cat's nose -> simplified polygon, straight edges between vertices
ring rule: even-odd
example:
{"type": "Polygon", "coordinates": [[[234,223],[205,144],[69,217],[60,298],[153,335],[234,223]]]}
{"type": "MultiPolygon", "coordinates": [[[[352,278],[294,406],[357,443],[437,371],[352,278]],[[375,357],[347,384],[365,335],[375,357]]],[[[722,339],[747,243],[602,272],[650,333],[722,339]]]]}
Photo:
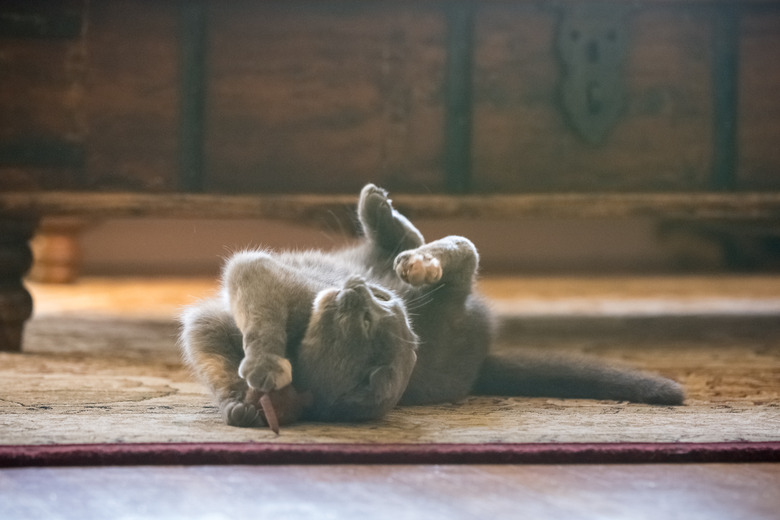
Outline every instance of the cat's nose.
{"type": "Polygon", "coordinates": [[[353,307],[362,306],[368,293],[365,280],[361,277],[357,276],[353,276],[344,284],[344,288],[339,292],[338,300],[340,304],[349,307],[353,307]]]}

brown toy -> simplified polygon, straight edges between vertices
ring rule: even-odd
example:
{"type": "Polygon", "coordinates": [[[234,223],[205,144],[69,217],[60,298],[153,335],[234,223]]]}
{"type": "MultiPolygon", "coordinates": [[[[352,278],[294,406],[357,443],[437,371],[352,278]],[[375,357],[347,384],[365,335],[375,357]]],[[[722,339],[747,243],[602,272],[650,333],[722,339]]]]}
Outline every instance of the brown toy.
{"type": "Polygon", "coordinates": [[[262,418],[272,431],[278,435],[280,431],[280,425],[286,425],[291,424],[299,420],[306,408],[311,406],[313,400],[310,392],[300,392],[291,385],[268,393],[264,393],[252,388],[248,389],[245,401],[254,405],[262,411],[262,418]]]}

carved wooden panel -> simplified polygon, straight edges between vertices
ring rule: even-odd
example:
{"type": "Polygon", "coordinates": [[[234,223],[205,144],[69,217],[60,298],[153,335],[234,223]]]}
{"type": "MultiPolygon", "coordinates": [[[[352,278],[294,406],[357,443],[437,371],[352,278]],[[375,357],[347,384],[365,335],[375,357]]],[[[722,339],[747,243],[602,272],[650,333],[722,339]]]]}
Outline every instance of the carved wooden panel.
{"type": "Polygon", "coordinates": [[[625,100],[624,71],[629,36],[628,25],[630,8],[607,3],[589,2],[564,6],[556,34],[556,46],[561,63],[562,75],[560,87],[560,101],[571,125],[584,140],[594,145],[602,144],[618,121],[624,109],[625,100]]]}
{"type": "Polygon", "coordinates": [[[482,192],[498,191],[685,190],[705,188],[711,171],[712,139],[711,51],[712,25],[710,19],[698,12],[660,6],[636,11],[626,17],[628,40],[624,69],[625,101],[623,110],[601,143],[591,144],[573,131],[567,121],[561,98],[562,73],[554,45],[560,26],[561,14],[553,8],[499,4],[479,10],[476,26],[473,177],[476,190],[482,192]]]}

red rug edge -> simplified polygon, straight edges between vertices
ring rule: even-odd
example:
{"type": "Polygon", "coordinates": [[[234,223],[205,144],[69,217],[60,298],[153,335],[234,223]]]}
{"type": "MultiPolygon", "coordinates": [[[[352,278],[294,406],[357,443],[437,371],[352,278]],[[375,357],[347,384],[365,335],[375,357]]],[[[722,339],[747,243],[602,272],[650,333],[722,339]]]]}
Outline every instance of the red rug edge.
{"type": "Polygon", "coordinates": [[[263,465],[294,464],[590,464],[647,463],[725,463],[780,462],[780,442],[664,443],[596,443],[416,444],[297,444],[248,442],[244,443],[130,443],[108,444],[18,445],[0,446],[0,468],[62,466],[189,465],[222,465],[245,464],[263,465]]]}

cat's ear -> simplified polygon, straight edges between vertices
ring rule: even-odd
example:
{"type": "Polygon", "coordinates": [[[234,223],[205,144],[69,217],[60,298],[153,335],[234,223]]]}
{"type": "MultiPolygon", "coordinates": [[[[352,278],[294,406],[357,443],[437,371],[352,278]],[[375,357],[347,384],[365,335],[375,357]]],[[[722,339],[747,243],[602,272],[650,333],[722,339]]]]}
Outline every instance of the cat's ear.
{"type": "Polygon", "coordinates": [[[352,392],[342,397],[335,405],[332,411],[336,417],[345,418],[351,420],[368,420],[380,417],[396,404],[400,397],[403,390],[398,372],[388,365],[382,365],[371,370],[366,381],[352,392]]]}
{"type": "Polygon", "coordinates": [[[400,359],[396,366],[392,365],[382,365],[375,368],[370,372],[368,379],[368,386],[367,390],[377,403],[381,403],[391,400],[395,400],[399,399],[408,382],[408,380],[416,360],[416,354],[413,351],[403,364],[400,359]]]}
{"type": "Polygon", "coordinates": [[[372,370],[368,378],[370,391],[376,396],[380,398],[384,398],[393,392],[397,377],[396,371],[390,365],[383,365],[372,370]]]}

